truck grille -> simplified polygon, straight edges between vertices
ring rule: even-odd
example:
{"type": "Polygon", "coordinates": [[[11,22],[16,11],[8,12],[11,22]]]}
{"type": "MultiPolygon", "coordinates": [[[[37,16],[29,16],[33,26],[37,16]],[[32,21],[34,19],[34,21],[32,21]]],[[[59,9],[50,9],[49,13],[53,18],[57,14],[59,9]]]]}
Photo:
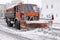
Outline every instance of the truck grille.
{"type": "Polygon", "coordinates": [[[37,20],[38,20],[39,17],[37,16],[26,16],[26,20],[30,21],[37,20]]]}

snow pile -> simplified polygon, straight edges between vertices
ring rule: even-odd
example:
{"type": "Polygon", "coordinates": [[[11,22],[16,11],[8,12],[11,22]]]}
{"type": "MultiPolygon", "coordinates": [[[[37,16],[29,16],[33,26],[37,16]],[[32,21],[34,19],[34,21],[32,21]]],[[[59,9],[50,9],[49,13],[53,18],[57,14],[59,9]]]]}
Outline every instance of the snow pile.
{"type": "MultiPolygon", "coordinates": [[[[3,23],[2,25],[0,24],[0,30],[4,31],[4,32],[6,32],[20,36],[25,37],[33,40],[60,40],[60,37],[58,36],[56,36],[54,32],[50,31],[49,30],[45,29],[42,31],[42,29],[41,28],[37,28],[33,30],[30,30],[30,31],[25,31],[23,32],[21,30],[16,30],[16,29],[10,28],[5,26],[6,25],[5,22],[1,21],[3,23]],[[4,26],[3,24],[5,24],[4,26]]],[[[56,32],[56,31],[55,32],[56,32]]],[[[58,35],[58,34],[57,35],[58,35]]]]}
{"type": "Polygon", "coordinates": [[[1,32],[0,35],[0,40],[15,40],[15,38],[9,36],[1,32]]]}
{"type": "Polygon", "coordinates": [[[27,24],[34,23],[48,23],[48,20],[40,20],[36,21],[26,21],[27,24]]]}
{"type": "Polygon", "coordinates": [[[30,31],[23,33],[22,32],[22,36],[35,40],[39,40],[42,39],[40,40],[46,39],[44,40],[53,39],[58,39],[59,40],[60,38],[60,37],[56,36],[57,35],[52,35],[52,31],[47,32],[49,31],[42,32],[44,31],[40,31],[40,29],[35,29],[37,30],[30,31]]]}
{"type": "Polygon", "coordinates": [[[56,23],[58,24],[54,24],[53,23],[52,28],[60,29],[60,23],[56,23]]]}
{"type": "MultiPolygon", "coordinates": [[[[47,38],[47,40],[50,39],[60,39],[60,37],[57,36],[57,37],[47,33],[44,33],[43,30],[42,32],[40,28],[38,28],[34,30],[22,32],[17,30],[11,29],[7,27],[5,27],[1,25],[0,26],[1,27],[0,30],[2,30],[6,32],[10,33],[24,37],[35,40],[41,40],[39,39],[43,40],[47,38]]],[[[51,30],[51,32],[52,32],[52,31],[51,30]]]]}

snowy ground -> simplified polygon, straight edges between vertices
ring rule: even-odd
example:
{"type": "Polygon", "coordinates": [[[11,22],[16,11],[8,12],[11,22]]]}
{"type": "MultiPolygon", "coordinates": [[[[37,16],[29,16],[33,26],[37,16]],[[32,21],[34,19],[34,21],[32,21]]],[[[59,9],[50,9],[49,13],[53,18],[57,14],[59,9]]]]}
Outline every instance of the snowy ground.
{"type": "Polygon", "coordinates": [[[4,20],[2,19],[0,19],[0,40],[60,40],[60,28],[59,30],[60,25],[58,24],[53,24],[52,29],[50,30],[46,29],[42,30],[39,28],[37,28],[33,30],[27,31],[23,31],[19,30],[9,27],[8,28],[4,20]]]}

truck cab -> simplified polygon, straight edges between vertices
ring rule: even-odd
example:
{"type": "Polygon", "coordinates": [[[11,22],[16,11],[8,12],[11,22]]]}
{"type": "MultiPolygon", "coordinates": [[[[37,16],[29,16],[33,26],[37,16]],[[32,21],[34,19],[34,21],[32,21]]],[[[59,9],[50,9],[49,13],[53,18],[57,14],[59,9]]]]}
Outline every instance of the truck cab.
{"type": "Polygon", "coordinates": [[[16,17],[20,20],[20,26],[22,26],[26,28],[27,27],[31,27],[30,24],[25,23],[28,21],[39,21],[39,10],[37,6],[38,5],[32,4],[21,4],[20,7],[20,11],[16,13],[16,17]],[[18,15],[20,15],[19,19],[18,16],[18,15]]]}
{"type": "Polygon", "coordinates": [[[39,9],[36,4],[20,4],[16,5],[13,7],[7,9],[5,14],[6,22],[8,26],[13,26],[18,29],[25,28],[33,27],[33,28],[37,27],[42,28],[47,28],[48,26],[48,21],[42,20],[40,18],[40,13],[39,9]]]}

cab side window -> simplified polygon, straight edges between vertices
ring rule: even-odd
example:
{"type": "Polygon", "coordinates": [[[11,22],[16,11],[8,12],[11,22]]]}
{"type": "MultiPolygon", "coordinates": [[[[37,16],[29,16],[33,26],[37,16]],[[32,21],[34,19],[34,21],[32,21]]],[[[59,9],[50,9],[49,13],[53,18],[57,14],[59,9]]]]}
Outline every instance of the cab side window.
{"type": "Polygon", "coordinates": [[[14,14],[16,11],[16,5],[14,8],[14,14]]]}
{"type": "Polygon", "coordinates": [[[16,6],[16,12],[19,12],[20,10],[20,6],[16,6]]]}

